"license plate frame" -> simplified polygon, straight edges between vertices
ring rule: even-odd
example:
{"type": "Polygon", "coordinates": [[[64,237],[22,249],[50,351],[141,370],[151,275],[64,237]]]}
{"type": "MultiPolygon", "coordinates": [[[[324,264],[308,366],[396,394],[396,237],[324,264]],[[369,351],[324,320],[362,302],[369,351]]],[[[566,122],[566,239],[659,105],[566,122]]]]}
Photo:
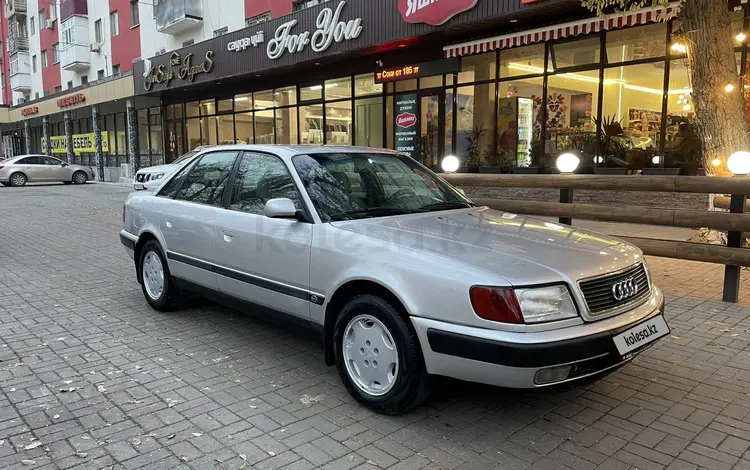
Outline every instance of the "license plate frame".
{"type": "Polygon", "coordinates": [[[617,349],[619,354],[623,357],[628,357],[633,355],[633,353],[646,349],[654,344],[658,340],[670,334],[671,330],[665,319],[663,314],[659,314],[648,319],[624,331],[613,335],[613,340],[617,349]]]}

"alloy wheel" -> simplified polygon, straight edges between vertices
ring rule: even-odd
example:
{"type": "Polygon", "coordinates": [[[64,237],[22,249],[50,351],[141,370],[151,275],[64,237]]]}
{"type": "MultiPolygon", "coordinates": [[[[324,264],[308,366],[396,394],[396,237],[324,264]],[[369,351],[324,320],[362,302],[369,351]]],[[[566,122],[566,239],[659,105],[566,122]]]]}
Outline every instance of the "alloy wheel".
{"type": "Polygon", "coordinates": [[[148,296],[153,300],[158,300],[162,295],[164,291],[165,285],[164,269],[160,257],[153,251],[149,251],[146,255],[143,262],[142,271],[143,282],[148,296]]]}

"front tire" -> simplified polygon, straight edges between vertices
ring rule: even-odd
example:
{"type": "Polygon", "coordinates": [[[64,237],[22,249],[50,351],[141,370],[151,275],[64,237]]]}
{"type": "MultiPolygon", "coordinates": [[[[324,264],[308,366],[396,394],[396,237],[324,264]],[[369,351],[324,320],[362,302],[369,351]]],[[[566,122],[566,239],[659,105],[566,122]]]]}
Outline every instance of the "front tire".
{"type": "Polygon", "coordinates": [[[168,265],[160,246],[154,239],[146,243],[142,248],[139,260],[139,268],[142,288],[144,296],[151,307],[158,311],[166,312],[174,310],[179,293],[174,285],[168,265]]]}
{"type": "Polygon", "coordinates": [[[345,303],[334,326],[334,348],[336,356],[336,366],[341,379],[348,392],[360,403],[378,413],[386,415],[400,415],[420,405],[429,396],[429,381],[417,336],[397,307],[381,297],[370,295],[360,295],[345,303]]]}
{"type": "Polygon", "coordinates": [[[82,171],[77,171],[77,172],[73,174],[72,180],[74,184],[84,184],[88,181],[88,177],[86,173],[82,171]]]}
{"type": "Polygon", "coordinates": [[[10,185],[16,187],[20,187],[25,185],[27,181],[27,176],[22,173],[14,173],[10,178],[10,185]]]}

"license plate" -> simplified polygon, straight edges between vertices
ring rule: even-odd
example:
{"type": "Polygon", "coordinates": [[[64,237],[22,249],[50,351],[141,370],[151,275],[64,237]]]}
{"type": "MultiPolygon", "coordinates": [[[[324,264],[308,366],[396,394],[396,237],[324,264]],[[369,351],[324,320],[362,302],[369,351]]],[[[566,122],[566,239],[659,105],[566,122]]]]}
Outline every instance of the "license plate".
{"type": "Polygon", "coordinates": [[[644,347],[669,334],[670,330],[662,314],[658,315],[636,326],[614,336],[613,338],[619,353],[624,356],[633,351],[644,347]]]}
{"type": "Polygon", "coordinates": [[[135,184],[134,186],[135,190],[145,190],[145,186],[141,184],[135,184]]]}

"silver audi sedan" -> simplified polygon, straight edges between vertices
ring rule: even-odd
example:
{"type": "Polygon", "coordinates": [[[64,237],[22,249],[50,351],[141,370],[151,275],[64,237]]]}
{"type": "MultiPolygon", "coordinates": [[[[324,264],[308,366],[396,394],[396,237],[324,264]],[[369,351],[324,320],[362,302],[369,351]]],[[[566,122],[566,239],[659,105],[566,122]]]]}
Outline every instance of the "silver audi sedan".
{"type": "Polygon", "coordinates": [[[0,161],[0,184],[7,186],[23,186],[28,182],[32,183],[41,182],[62,182],[66,184],[84,184],[88,181],[96,179],[94,170],[88,166],[71,164],[56,158],[43,155],[23,155],[0,161]]]}
{"type": "Polygon", "coordinates": [[[419,405],[428,395],[432,376],[438,375],[512,388],[538,388],[596,378],[626,363],[668,333],[662,292],[652,284],[642,251],[626,242],[579,229],[476,206],[459,191],[413,159],[395,152],[363,148],[254,146],[219,146],[204,151],[151,192],[132,192],[124,206],[121,242],[135,262],[136,274],[148,304],[162,312],[179,306],[187,293],[196,293],[267,320],[301,325],[321,338],[327,365],[335,365],[346,388],[355,399],[381,414],[401,414],[419,405]]]}

